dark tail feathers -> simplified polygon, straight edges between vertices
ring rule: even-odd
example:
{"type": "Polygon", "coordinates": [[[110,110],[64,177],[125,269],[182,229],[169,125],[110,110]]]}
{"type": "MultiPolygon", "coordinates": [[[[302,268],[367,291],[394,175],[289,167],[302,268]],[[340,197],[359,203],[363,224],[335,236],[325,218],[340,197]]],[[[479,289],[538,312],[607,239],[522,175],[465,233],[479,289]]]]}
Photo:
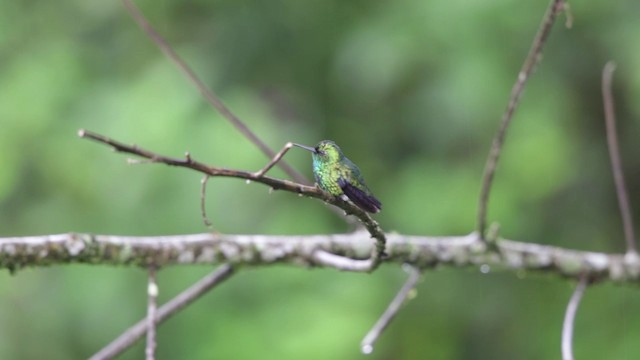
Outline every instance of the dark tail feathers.
{"type": "Polygon", "coordinates": [[[347,182],[348,181],[340,180],[339,183],[345,195],[355,204],[362,209],[371,213],[378,213],[381,209],[382,205],[380,201],[372,195],[368,194],[347,182]]]}

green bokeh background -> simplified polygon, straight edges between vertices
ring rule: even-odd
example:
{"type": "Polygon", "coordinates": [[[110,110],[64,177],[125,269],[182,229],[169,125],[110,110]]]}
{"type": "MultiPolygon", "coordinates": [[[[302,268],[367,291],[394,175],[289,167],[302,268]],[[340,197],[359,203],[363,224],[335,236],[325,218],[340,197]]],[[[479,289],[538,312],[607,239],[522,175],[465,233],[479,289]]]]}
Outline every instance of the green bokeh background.
{"type": "MultiPolygon", "coordinates": [[[[385,230],[412,234],[439,235],[465,234],[473,230],[483,164],[512,85],[548,2],[544,1],[397,1],[277,0],[174,1],[140,1],[140,7],[209,86],[274,150],[291,140],[311,145],[326,138],[335,140],[362,169],[370,186],[385,205],[377,217],[385,230]]],[[[159,165],[127,166],[125,157],[75,135],[82,127],[171,156],[190,151],[193,157],[217,166],[257,170],[267,159],[215,111],[211,110],[187,81],[134,24],[119,1],[0,1],[0,236],[52,234],[72,231],[110,234],[161,235],[204,232],[199,211],[199,174],[159,165]]],[[[559,359],[562,316],[574,284],[551,276],[495,271],[483,276],[477,268],[427,271],[416,298],[405,307],[368,357],[359,353],[359,343],[406,278],[398,266],[384,266],[372,275],[272,266],[244,270],[159,328],[159,359],[559,359]]],[[[614,2],[572,2],[573,29],[564,29],[562,15],[554,28],[542,63],[528,85],[509,134],[491,198],[490,218],[500,222],[504,237],[594,251],[619,252],[625,249],[606,148],[600,87],[601,68],[611,58],[618,64],[614,85],[623,159],[633,205],[640,209],[640,161],[636,148],[640,125],[640,2],[632,0],[614,2]]],[[[146,274],[138,268],[74,265],[0,273],[0,359],[78,359],[88,357],[145,314],[146,274]]],[[[309,234],[347,231],[345,225],[320,202],[231,179],[211,179],[206,206],[217,229],[225,233],[309,234]]],[[[588,290],[577,317],[574,348],[578,359],[637,359],[640,355],[640,292],[634,287],[601,285],[588,290]]],[[[212,269],[195,266],[163,269],[159,275],[160,297],[164,302],[212,269]]],[[[293,150],[286,160],[310,177],[310,155],[293,150]]],[[[121,356],[122,360],[143,358],[142,343],[121,356]]]]}

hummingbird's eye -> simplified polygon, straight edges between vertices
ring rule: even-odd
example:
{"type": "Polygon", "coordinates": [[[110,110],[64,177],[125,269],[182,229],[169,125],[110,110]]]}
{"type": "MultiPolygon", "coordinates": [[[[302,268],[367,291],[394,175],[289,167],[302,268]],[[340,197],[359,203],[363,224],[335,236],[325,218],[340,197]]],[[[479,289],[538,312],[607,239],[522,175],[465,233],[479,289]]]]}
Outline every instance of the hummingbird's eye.
{"type": "Polygon", "coordinates": [[[325,155],[325,151],[320,149],[321,148],[316,148],[316,151],[319,155],[323,155],[321,156],[325,155]]]}

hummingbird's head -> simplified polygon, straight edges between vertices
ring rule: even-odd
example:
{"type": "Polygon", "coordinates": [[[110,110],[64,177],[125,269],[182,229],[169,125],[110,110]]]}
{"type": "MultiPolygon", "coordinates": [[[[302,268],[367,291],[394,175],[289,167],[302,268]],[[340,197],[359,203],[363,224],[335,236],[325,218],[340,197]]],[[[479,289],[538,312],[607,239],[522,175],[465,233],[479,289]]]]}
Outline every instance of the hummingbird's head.
{"type": "Polygon", "coordinates": [[[293,144],[296,146],[307,150],[311,152],[314,162],[325,163],[334,163],[342,160],[344,156],[340,148],[333,141],[327,140],[323,140],[314,147],[310,147],[298,144],[293,144]]]}
{"type": "Polygon", "coordinates": [[[328,140],[324,140],[317,144],[315,148],[315,152],[313,155],[314,158],[317,158],[323,162],[330,163],[334,163],[340,161],[344,156],[341,150],[335,142],[328,140]]]}

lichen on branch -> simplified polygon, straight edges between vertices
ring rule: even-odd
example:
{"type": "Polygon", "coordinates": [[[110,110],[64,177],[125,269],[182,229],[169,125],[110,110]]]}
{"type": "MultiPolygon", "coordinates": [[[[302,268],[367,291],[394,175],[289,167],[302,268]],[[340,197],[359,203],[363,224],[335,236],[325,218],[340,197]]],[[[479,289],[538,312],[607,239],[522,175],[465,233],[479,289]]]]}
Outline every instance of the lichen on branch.
{"type": "MultiPolygon", "coordinates": [[[[354,263],[368,259],[374,245],[370,240],[367,232],[360,231],[349,234],[284,236],[250,235],[229,235],[208,233],[184,235],[143,237],[78,234],[74,233],[44,236],[0,238],[0,267],[9,269],[77,263],[144,266],[152,264],[162,267],[180,265],[229,263],[244,266],[259,266],[275,264],[287,264],[306,267],[323,267],[349,271],[354,263]],[[334,263],[317,261],[318,252],[327,252],[341,256],[341,262],[334,263]]],[[[495,249],[479,239],[476,233],[463,236],[428,237],[386,233],[388,257],[382,261],[388,263],[408,263],[420,269],[432,268],[437,266],[458,267],[472,267],[489,266],[495,270],[518,272],[524,271],[543,272],[557,276],[578,279],[585,275],[593,282],[608,282],[632,284],[640,284],[640,262],[638,258],[617,254],[610,254],[566,249],[558,247],[501,239],[496,240],[495,249]]]]}

